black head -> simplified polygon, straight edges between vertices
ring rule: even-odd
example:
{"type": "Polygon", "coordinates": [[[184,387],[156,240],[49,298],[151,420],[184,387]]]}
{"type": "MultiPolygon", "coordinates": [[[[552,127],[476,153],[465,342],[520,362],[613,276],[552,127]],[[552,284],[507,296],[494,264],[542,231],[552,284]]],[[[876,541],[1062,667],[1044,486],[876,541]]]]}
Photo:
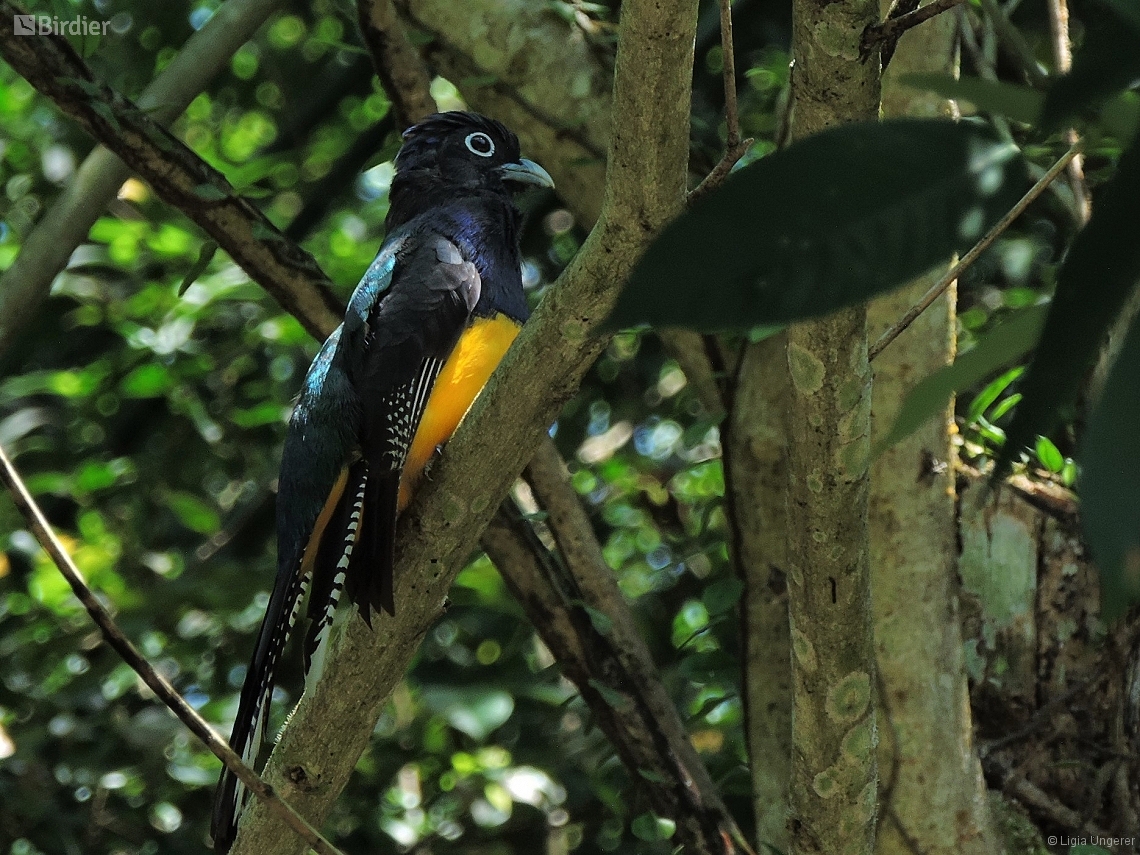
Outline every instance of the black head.
{"type": "Polygon", "coordinates": [[[431,115],[403,133],[404,142],[395,161],[396,175],[393,181],[393,203],[411,201],[406,197],[413,196],[419,201],[437,201],[431,197],[486,193],[507,194],[534,185],[552,187],[554,182],[540,166],[521,157],[518,138],[500,122],[474,113],[464,112],[448,112],[431,115]]]}

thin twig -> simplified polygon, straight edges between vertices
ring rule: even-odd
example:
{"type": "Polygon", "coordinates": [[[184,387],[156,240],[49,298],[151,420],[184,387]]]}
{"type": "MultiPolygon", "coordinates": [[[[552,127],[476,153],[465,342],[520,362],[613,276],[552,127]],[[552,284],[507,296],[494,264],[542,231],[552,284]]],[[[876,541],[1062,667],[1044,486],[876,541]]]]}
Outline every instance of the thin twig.
{"type": "Polygon", "coordinates": [[[731,149],[739,145],[741,138],[737,100],[731,0],[719,0],[722,54],[722,68],[727,132],[726,148],[731,149]]]}
{"type": "Polygon", "coordinates": [[[884,332],[869,350],[868,357],[871,361],[893,341],[924,311],[966,270],[974,263],[977,259],[1046,188],[1053,182],[1080,151],[1079,145],[1073,145],[996,225],[910,309],[901,319],[884,332]]]}
{"type": "Polygon", "coordinates": [[[731,0],[720,0],[720,19],[722,54],[722,69],[725,100],[726,134],[726,149],[721,159],[709,174],[688,195],[687,200],[690,205],[706,193],[722,184],[736,164],[755,141],[751,138],[742,140],[738,112],[732,22],[731,0]]]}
{"type": "Polygon", "coordinates": [[[182,697],[167,679],[157,672],[121,631],[110,614],[87,585],[80,572],[51,529],[46,519],[4,450],[0,446],[0,475],[40,544],[53,561],[108,643],[154,693],[195,736],[250,790],[316,851],[325,855],[343,855],[265,783],[182,697]]]}
{"type": "MultiPolygon", "coordinates": [[[[1056,72],[1062,75],[1070,73],[1072,65],[1072,57],[1067,0],[1048,0],[1047,5],[1049,16],[1053,57],[1056,72]]],[[[1075,198],[1076,212],[1080,225],[1086,224],[1091,216],[1091,200],[1083,170],[1083,157],[1078,154],[1070,163],[1068,169],[1069,181],[1075,198]]],[[[1074,145],[1080,139],[1074,128],[1068,128],[1063,135],[1067,144],[1074,145]]]]}
{"type": "Polygon", "coordinates": [[[887,20],[867,27],[862,34],[860,44],[860,57],[864,62],[877,51],[884,56],[883,67],[885,68],[897,42],[906,31],[949,9],[966,2],[966,0],[934,0],[927,5],[913,11],[905,11],[908,7],[901,5],[893,10],[887,20]]]}

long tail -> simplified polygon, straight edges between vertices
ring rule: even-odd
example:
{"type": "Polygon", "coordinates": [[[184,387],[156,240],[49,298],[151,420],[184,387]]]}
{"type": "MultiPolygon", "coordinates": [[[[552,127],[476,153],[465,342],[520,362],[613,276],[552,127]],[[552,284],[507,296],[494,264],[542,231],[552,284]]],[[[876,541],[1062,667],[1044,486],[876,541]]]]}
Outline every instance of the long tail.
{"type": "Polygon", "coordinates": [[[323,537],[315,568],[313,588],[309,600],[307,615],[309,622],[303,652],[306,686],[306,692],[319,680],[323,670],[326,645],[350,566],[354,548],[361,530],[365,499],[369,478],[367,463],[361,459],[350,468],[347,485],[335,514],[336,526],[333,530],[341,533],[339,537],[323,537]]]}
{"type": "MultiPolygon", "coordinates": [[[[307,686],[319,676],[324,657],[324,649],[359,529],[367,475],[366,463],[358,460],[338,482],[329,501],[329,507],[321,515],[297,567],[279,576],[258,635],[255,652],[243,684],[230,744],[249,766],[255,762],[265,734],[276,677],[277,666],[293,628],[310,583],[313,589],[309,601],[310,628],[303,648],[307,686]]],[[[248,797],[247,788],[228,770],[223,770],[215,798],[212,821],[212,834],[216,853],[225,853],[232,846],[241,814],[248,797]]]]}
{"type": "MultiPolygon", "coordinates": [[[[258,636],[254,655],[244,681],[230,743],[246,764],[252,766],[257,759],[269,714],[278,663],[298,614],[309,580],[309,575],[295,574],[289,584],[277,586],[274,590],[258,636]]],[[[211,830],[216,853],[227,853],[236,835],[237,822],[248,795],[245,787],[232,772],[224,768],[215,797],[211,830]]]]}

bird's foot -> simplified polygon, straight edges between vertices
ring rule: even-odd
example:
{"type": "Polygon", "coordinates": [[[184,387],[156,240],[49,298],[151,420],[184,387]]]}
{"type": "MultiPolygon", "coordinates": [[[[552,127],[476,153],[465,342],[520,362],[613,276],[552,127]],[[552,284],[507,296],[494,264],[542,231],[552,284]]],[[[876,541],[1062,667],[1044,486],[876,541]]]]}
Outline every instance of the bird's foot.
{"type": "Polygon", "coordinates": [[[438,460],[442,458],[443,454],[443,445],[437,445],[432,454],[426,462],[422,471],[422,475],[425,479],[430,480],[432,471],[438,460]]]}

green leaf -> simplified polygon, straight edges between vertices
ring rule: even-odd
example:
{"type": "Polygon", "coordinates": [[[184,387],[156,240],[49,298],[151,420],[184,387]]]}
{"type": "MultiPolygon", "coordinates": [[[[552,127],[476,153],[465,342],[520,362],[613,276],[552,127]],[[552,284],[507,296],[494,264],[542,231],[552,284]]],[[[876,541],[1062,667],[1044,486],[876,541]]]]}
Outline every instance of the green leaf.
{"type": "Polygon", "coordinates": [[[580,600],[574,600],[571,604],[580,606],[587,614],[595,631],[604,636],[609,635],[612,631],[613,623],[610,617],[603,612],[591,606],[580,600]]]}
{"type": "Polygon", "coordinates": [[[1099,349],[1102,338],[1140,278],[1140,241],[1136,241],[1135,228],[1140,219],[1140,140],[1136,142],[1121,156],[1115,177],[1099,191],[1090,221],[1075,239],[1058,274],[1057,288],[1034,360],[1019,387],[1023,397],[1006,432],[1010,440],[995,464],[993,478],[1002,478],[1015,456],[1032,443],[1037,435],[1049,435],[1063,411],[1074,405],[1085,371],[1099,349]]]}
{"type": "MultiPolygon", "coordinates": [[[[952,395],[974,385],[1000,368],[1020,358],[1034,346],[1046,318],[1047,306],[1033,306],[1018,312],[980,339],[973,349],[959,357],[954,364],[941,368],[920,382],[906,398],[893,426],[874,451],[875,456],[912,433],[930,418],[945,411],[947,402],[952,395]]],[[[985,407],[975,417],[980,417],[985,407]]]]}
{"type": "Polygon", "coordinates": [[[208,240],[203,242],[199,250],[198,258],[184,277],[179,287],[178,294],[181,297],[201,274],[206,270],[218,249],[219,245],[214,240],[208,240]]]}
{"type": "Polygon", "coordinates": [[[128,397],[139,398],[157,397],[163,394],[173,386],[173,380],[168,369],[163,365],[155,363],[148,363],[139,366],[130,372],[121,382],[120,386],[122,393],[128,397]]]}
{"type": "Polygon", "coordinates": [[[819,133],[740,170],[665,229],[641,259],[606,326],[614,328],[642,323],[682,326],[700,330],[741,329],[825,314],[902,284],[973,243],[1019,199],[1027,185],[1025,165],[1015,149],[978,124],[912,119],[844,126],[819,133]]]}
{"type": "MultiPolygon", "coordinates": [[[[1024,373],[1024,369],[1021,365],[1003,373],[988,384],[969,405],[965,419],[967,423],[972,423],[985,414],[988,409],[1009,386],[1024,373]]],[[[1045,314],[1044,308],[1039,314],[1040,318],[1039,324],[1043,325],[1045,314]]],[[[996,421],[1001,415],[991,414],[991,420],[996,421]]],[[[1038,336],[1040,331],[1040,326],[1038,326],[1038,336]]]]}
{"type": "Polygon", "coordinates": [[[625,695],[596,679],[592,677],[587,683],[596,690],[608,706],[616,710],[620,710],[627,707],[629,703],[628,699],[625,695]]]}
{"type": "Polygon", "coordinates": [[[172,491],[166,495],[167,504],[185,527],[197,533],[206,535],[215,533],[220,527],[220,518],[216,510],[201,499],[190,493],[179,491],[172,491]]]}
{"type": "Polygon", "coordinates": [[[266,401],[248,409],[236,408],[230,412],[230,419],[236,425],[243,428],[252,428],[283,421],[283,412],[281,404],[271,401],[266,401]]]}
{"type": "Polygon", "coordinates": [[[639,776],[653,783],[660,784],[666,784],[669,782],[667,777],[652,770],[639,768],[638,771],[639,776]]]}
{"type": "Polygon", "coordinates": [[[1104,20],[1089,26],[1083,45],[1075,54],[1071,72],[1055,82],[1048,91],[1041,117],[1042,128],[1047,131],[1060,128],[1066,120],[1105,100],[1114,94],[1128,87],[1140,74],[1140,31],[1134,29],[1115,15],[1107,13],[1104,20]]]}
{"type": "Polygon", "coordinates": [[[1036,123],[1041,113],[1045,98],[1044,93],[1026,86],[974,77],[954,78],[938,74],[925,73],[902,75],[901,82],[908,86],[932,91],[947,98],[971,103],[980,111],[1004,116],[1019,122],[1030,124],[1036,123]]]}
{"type": "Polygon", "coordinates": [[[1107,620],[1119,616],[1131,605],[1140,601],[1140,503],[1137,499],[1137,486],[1140,482],[1140,444],[1137,440],[1137,426],[1140,422],[1140,321],[1134,319],[1092,415],[1081,448],[1082,472],[1079,481],[1082,509],[1081,518],[1086,538],[1101,574],[1103,613],[1107,620]]]}
{"type": "Polygon", "coordinates": [[[1136,31],[1140,33],[1140,4],[1136,4],[1136,0],[1100,0],[1101,4],[1112,9],[1128,24],[1136,31]]]}
{"type": "Polygon", "coordinates": [[[1052,441],[1043,436],[1038,436],[1036,443],[1035,448],[1038,459],[1047,470],[1053,473],[1059,473],[1064,466],[1065,460],[1062,454],[1052,441]]]}
{"type": "Polygon", "coordinates": [[[631,830],[636,838],[649,842],[653,842],[672,839],[677,824],[671,819],[660,817],[651,812],[646,812],[635,818],[631,824],[631,830]]]}
{"type": "Polygon", "coordinates": [[[710,616],[716,615],[729,611],[739,599],[744,589],[743,583],[736,576],[712,582],[704,591],[701,598],[710,616]]]}

